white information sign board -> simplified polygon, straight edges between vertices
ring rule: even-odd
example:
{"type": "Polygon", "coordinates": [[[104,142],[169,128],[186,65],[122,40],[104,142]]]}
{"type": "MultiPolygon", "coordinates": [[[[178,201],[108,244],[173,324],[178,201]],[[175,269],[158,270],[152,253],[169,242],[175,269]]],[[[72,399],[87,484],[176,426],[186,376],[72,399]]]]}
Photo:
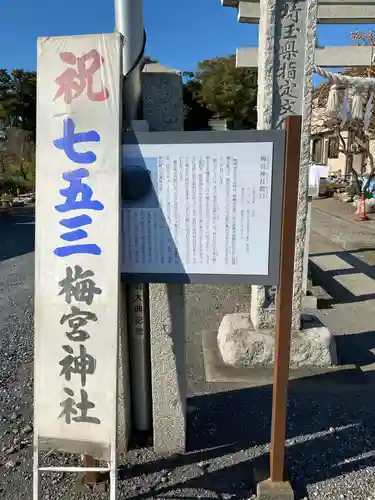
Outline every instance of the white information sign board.
{"type": "MultiPolygon", "coordinates": [[[[272,208],[278,207],[277,217],[281,220],[282,179],[283,165],[283,131],[278,135],[255,132],[197,133],[139,134],[140,142],[124,145],[123,160],[122,272],[140,281],[224,282],[246,282],[251,278],[252,282],[266,282],[277,266],[280,240],[276,234],[272,247],[272,208]],[[278,155],[275,155],[275,137],[278,155]]],[[[276,220],[276,233],[279,226],[276,220]]]]}
{"type": "Polygon", "coordinates": [[[120,148],[121,68],[122,39],[119,34],[111,34],[38,39],[37,155],[36,208],[35,331],[35,435],[39,448],[87,454],[108,460],[115,445],[116,427],[119,259],[120,148]]]}

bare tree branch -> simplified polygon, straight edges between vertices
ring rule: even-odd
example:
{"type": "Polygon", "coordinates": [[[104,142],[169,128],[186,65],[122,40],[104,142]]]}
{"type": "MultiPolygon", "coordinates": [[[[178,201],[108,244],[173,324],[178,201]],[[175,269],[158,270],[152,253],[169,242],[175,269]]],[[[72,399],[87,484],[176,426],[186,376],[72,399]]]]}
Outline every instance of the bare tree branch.
{"type": "Polygon", "coordinates": [[[343,153],[346,155],[348,154],[347,147],[347,145],[345,141],[339,128],[338,129],[338,134],[340,141],[341,144],[343,149],[343,153]]]}

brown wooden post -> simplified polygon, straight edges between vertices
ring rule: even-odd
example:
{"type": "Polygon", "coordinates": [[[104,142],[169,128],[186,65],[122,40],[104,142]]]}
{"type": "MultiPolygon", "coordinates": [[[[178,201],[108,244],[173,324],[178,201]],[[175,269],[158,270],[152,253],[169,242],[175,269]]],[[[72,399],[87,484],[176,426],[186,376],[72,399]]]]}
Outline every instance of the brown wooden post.
{"type": "MultiPolygon", "coordinates": [[[[85,472],[84,482],[86,485],[93,486],[99,482],[100,474],[100,472],[85,472]]],[[[87,467],[98,467],[100,466],[99,461],[88,455],[84,455],[84,466],[87,467]]]]}
{"type": "Polygon", "coordinates": [[[302,120],[300,116],[290,116],[285,119],[286,140],[283,201],[280,270],[280,277],[276,305],[276,335],[275,358],[272,412],[271,446],[270,461],[270,482],[284,482],[286,418],[289,370],[291,335],[295,244],[298,193],[300,156],[301,130],[302,120]]]}

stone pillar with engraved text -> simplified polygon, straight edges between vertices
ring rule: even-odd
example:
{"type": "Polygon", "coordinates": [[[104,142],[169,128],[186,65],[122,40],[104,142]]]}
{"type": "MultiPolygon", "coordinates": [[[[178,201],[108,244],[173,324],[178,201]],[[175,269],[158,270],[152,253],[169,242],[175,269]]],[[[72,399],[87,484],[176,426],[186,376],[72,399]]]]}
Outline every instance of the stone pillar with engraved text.
{"type": "MultiPolygon", "coordinates": [[[[318,4],[318,0],[268,0],[260,2],[259,48],[258,67],[258,129],[282,128],[285,117],[291,114],[303,114],[300,173],[295,263],[293,312],[293,329],[300,328],[300,314],[303,289],[303,269],[306,228],[309,159],[310,151],[310,129],[314,66],[318,4]]],[[[253,286],[251,297],[251,318],[255,328],[275,328],[275,309],[276,287],[253,286]]]]}

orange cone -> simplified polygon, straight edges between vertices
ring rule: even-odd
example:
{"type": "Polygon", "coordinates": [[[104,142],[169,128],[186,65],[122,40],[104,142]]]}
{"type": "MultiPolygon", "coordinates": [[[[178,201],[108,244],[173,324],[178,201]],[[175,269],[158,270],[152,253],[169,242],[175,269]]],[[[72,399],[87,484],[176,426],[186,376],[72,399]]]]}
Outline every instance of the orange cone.
{"type": "Polygon", "coordinates": [[[366,221],[370,220],[368,216],[366,215],[365,210],[365,200],[364,193],[362,193],[361,196],[360,200],[359,219],[361,221],[366,221]]]}

